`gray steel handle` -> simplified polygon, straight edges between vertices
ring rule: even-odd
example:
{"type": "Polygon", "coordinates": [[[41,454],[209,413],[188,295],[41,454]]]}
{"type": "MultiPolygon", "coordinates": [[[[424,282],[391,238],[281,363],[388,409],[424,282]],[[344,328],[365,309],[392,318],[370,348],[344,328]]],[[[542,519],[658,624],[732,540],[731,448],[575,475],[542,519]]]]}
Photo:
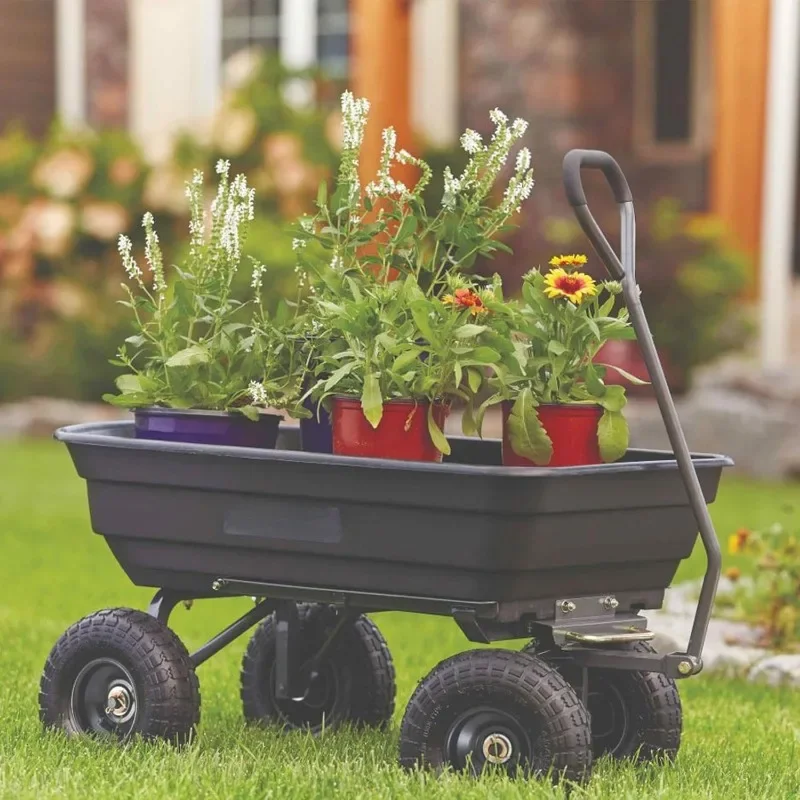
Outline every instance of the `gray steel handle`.
{"type": "Polygon", "coordinates": [[[721,570],[721,551],[697,474],[641,302],[641,293],[635,278],[635,217],[632,196],[625,176],[616,161],[608,154],[601,151],[573,150],[564,157],[563,168],[565,191],[578,221],[598,255],[612,276],[621,281],[624,297],[635,333],[655,391],[657,401],[701,537],[707,558],[707,565],[686,654],[691,657],[694,673],[702,668],[701,657],[721,570]],[[600,169],[607,178],[619,207],[621,228],[621,258],[616,254],[589,210],[581,180],[581,168],[600,169]]]}

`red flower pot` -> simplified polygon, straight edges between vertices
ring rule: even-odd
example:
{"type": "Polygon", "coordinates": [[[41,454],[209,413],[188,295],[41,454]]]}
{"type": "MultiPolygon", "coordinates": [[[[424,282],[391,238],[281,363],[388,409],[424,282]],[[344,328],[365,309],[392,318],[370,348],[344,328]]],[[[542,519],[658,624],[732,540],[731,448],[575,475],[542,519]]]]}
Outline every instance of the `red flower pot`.
{"type": "MultiPolygon", "coordinates": [[[[604,410],[598,405],[571,404],[542,404],[537,409],[539,418],[553,445],[553,454],[548,466],[578,466],[602,463],[598,441],[598,424],[604,410]]],[[[532,461],[515,453],[511,446],[508,427],[508,418],[513,404],[506,401],[503,405],[503,433],[502,458],[504,466],[521,466],[532,467],[539,466],[532,461]]]]}
{"type": "MultiPolygon", "coordinates": [[[[432,442],[428,429],[428,403],[402,400],[390,401],[384,404],[382,418],[377,428],[373,428],[364,415],[359,398],[335,397],[332,404],[333,454],[364,457],[435,462],[441,461],[442,455],[432,442]]],[[[450,408],[442,404],[435,404],[433,412],[434,420],[442,430],[450,408]]]]}

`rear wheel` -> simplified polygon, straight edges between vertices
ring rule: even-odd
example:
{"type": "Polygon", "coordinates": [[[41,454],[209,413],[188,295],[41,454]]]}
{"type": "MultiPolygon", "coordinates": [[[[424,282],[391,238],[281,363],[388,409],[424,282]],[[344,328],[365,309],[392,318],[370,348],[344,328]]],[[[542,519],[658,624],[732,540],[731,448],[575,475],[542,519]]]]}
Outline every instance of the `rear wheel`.
{"type": "Polygon", "coordinates": [[[72,625],[58,641],[48,657],[41,680],[39,700],[40,718],[45,727],[60,729],[71,735],[81,734],[126,739],[137,734],[149,739],[163,739],[179,744],[187,741],[193,736],[200,714],[199,684],[187,651],[174,633],[151,616],[136,610],[120,608],[97,612],[72,625]]]}
{"type": "MultiPolygon", "coordinates": [[[[593,751],[596,758],[606,755],[619,759],[635,758],[640,761],[663,760],[674,760],[680,747],[682,727],[682,706],[675,681],[660,673],[610,669],[588,669],[588,700],[587,705],[591,720],[593,751]]],[[[568,661],[562,651],[547,651],[537,655],[553,664],[580,695],[582,689],[582,669],[568,661]]],[[[640,653],[655,653],[654,647],[645,642],[638,642],[625,647],[640,653]]],[[[536,652],[531,645],[524,652],[536,652]]]]}
{"type": "MultiPolygon", "coordinates": [[[[241,697],[246,721],[264,724],[277,724],[287,729],[300,728],[318,732],[324,728],[333,728],[346,722],[370,727],[385,727],[393,715],[396,689],[394,667],[386,642],[378,629],[370,619],[362,615],[344,624],[309,676],[307,690],[300,699],[280,699],[276,697],[276,627],[273,615],[264,620],[254,633],[244,657],[241,674],[241,697]]],[[[336,626],[337,616],[333,608],[317,604],[299,604],[297,639],[300,663],[308,663],[328,641],[336,626]]]]}

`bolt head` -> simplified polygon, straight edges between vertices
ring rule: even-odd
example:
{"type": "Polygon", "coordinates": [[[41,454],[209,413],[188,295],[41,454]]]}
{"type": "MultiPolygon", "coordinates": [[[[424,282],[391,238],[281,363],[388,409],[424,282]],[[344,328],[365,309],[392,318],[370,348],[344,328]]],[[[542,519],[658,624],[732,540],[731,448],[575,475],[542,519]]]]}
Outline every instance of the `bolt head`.
{"type": "Polygon", "coordinates": [[[573,612],[576,608],[576,604],[572,601],[568,600],[564,600],[561,604],[561,611],[566,614],[573,612]]]}
{"type": "Polygon", "coordinates": [[[600,600],[600,603],[604,609],[609,610],[615,610],[619,605],[619,601],[613,596],[606,596],[600,600]]]}
{"type": "Polygon", "coordinates": [[[692,673],[693,669],[693,665],[688,661],[681,661],[678,665],[678,672],[682,675],[688,675],[692,673]]]}

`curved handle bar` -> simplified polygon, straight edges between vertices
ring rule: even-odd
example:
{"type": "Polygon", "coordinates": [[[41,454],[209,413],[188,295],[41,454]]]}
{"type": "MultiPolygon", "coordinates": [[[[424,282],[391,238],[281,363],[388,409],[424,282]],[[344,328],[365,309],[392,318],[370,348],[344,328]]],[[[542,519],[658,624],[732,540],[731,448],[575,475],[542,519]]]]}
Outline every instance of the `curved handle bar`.
{"type": "Polygon", "coordinates": [[[631,192],[623,172],[613,157],[603,151],[571,150],[565,157],[563,163],[563,177],[566,194],[578,222],[611,275],[622,282],[623,294],[644,360],[655,390],[657,400],[707,556],[707,567],[687,649],[685,654],[672,654],[669,658],[687,657],[690,671],[697,672],[702,668],[701,655],[721,569],[721,555],[719,545],[695,468],[644,311],[635,277],[635,217],[631,192]],[[583,167],[601,170],[610,185],[619,208],[621,225],[619,258],[613,249],[589,210],[581,179],[581,171],[583,167]]]}
{"type": "Polygon", "coordinates": [[[615,200],[618,204],[632,202],[633,198],[626,177],[616,160],[609,154],[603,151],[574,149],[567,153],[563,161],[563,180],[567,198],[571,206],[588,205],[582,183],[581,174],[581,168],[598,169],[602,171],[612,189],[615,200]]]}
{"type": "Polygon", "coordinates": [[[566,194],[581,227],[609,273],[614,279],[621,280],[627,276],[635,281],[635,228],[632,195],[624,174],[615,159],[606,152],[593,150],[571,150],[563,159],[563,180],[566,194]],[[583,167],[602,171],[611,187],[621,215],[621,259],[614,251],[589,210],[581,178],[581,171],[583,167]]]}

